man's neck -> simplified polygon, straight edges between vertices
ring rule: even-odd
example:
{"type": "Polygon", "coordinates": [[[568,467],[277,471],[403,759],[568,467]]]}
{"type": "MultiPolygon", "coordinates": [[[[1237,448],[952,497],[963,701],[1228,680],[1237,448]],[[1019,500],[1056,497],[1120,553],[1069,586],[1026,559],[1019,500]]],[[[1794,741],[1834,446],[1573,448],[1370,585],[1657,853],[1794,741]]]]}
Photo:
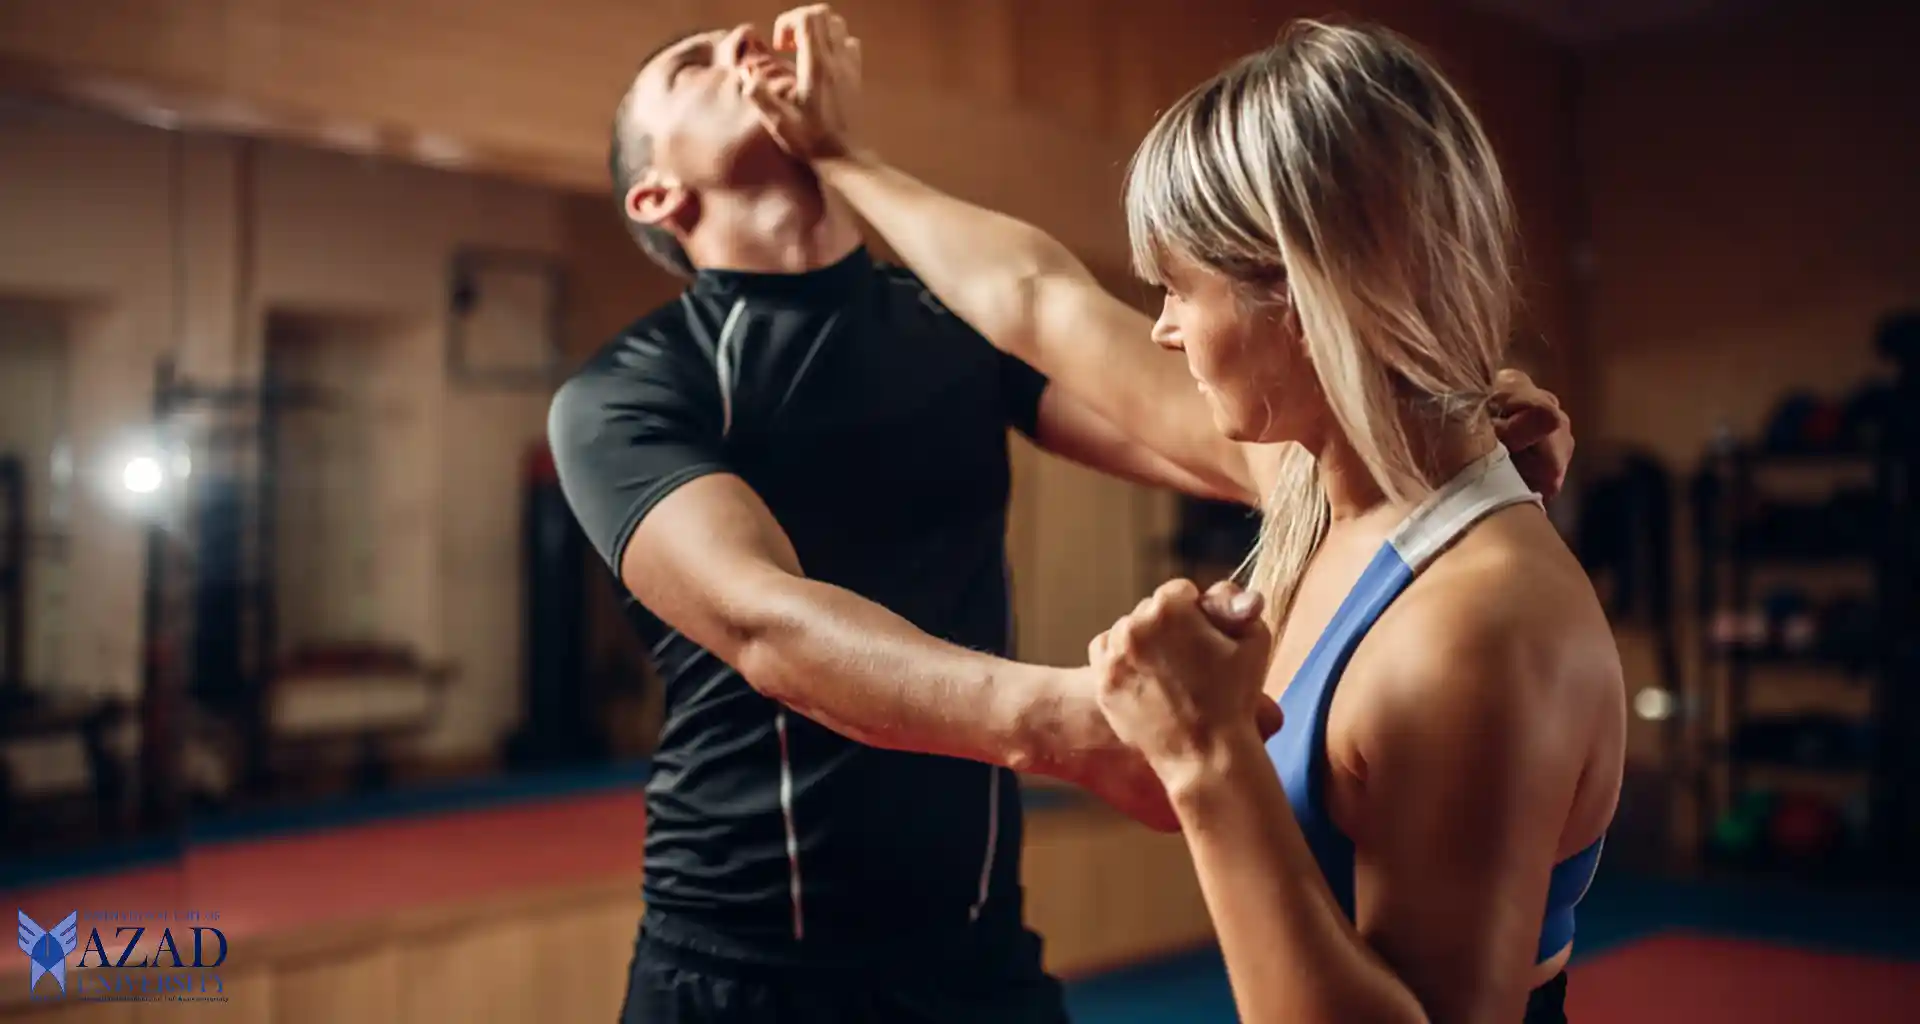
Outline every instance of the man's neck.
{"type": "Polygon", "coordinates": [[[704,195],[699,225],[688,244],[689,254],[698,267],[764,273],[800,273],[829,266],[847,257],[863,241],[855,220],[838,199],[824,193],[813,180],[788,180],[742,189],[704,195]]]}

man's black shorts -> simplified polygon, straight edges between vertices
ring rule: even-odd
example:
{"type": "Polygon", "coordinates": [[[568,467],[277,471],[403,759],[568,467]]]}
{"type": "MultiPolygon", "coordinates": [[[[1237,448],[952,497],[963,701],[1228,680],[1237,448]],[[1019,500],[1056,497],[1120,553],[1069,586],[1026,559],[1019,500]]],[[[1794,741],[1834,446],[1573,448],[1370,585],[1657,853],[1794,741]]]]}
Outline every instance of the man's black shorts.
{"type": "Polygon", "coordinates": [[[960,977],[942,981],[920,978],[892,981],[868,975],[797,967],[773,967],[731,961],[663,942],[643,929],[637,940],[621,1024],[976,1024],[1069,1024],[1060,983],[1039,971],[1003,978],[960,977]]]}

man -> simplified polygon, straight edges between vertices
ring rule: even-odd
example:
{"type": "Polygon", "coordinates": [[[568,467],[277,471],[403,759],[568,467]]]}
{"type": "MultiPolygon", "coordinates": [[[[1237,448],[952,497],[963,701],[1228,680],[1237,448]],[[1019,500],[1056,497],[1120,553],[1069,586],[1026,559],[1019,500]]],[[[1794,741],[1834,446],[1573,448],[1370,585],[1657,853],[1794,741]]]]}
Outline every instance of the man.
{"type": "Polygon", "coordinates": [[[1064,1021],[1059,985],[1043,972],[1038,941],[1023,925],[1019,882],[1021,808],[1014,768],[1069,779],[1150,825],[1171,826],[1163,792],[1103,724],[1086,672],[1012,663],[1004,539],[1009,478],[1006,428],[1020,429],[1047,450],[1122,477],[1216,498],[1245,499],[1243,482],[1219,473],[1216,460],[1161,456],[995,349],[904,272],[873,262],[846,210],[765,134],[745,85],[791,74],[746,26],[680,38],[643,63],[616,115],[611,163],[616,196],[643,249],[693,282],[677,300],[641,318],[590,361],[555,397],[549,428],[563,487],[586,533],[636,598],[634,613],[666,684],[668,711],[649,787],[645,900],[625,1012],[626,1021],[1064,1021]]]}

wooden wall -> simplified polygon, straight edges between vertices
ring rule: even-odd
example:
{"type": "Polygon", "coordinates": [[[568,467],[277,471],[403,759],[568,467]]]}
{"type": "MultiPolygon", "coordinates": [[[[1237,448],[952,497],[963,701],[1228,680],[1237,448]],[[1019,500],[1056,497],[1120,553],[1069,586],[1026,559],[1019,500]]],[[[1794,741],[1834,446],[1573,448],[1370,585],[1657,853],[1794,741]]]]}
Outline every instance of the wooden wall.
{"type": "Polygon", "coordinates": [[[1767,18],[1609,47],[1586,58],[1577,116],[1594,243],[1591,328],[1597,375],[1593,431],[1649,448],[1675,465],[1691,466],[1720,422],[1739,432],[1756,431],[1785,387],[1845,390],[1874,367],[1870,338],[1877,319],[1892,309],[1920,304],[1920,247],[1913,232],[1920,215],[1920,88],[1913,83],[1908,43],[1920,29],[1920,7],[1860,0],[1779,5],[1767,18]]]}
{"type": "MultiPolygon", "coordinates": [[[[57,453],[64,440],[64,428],[72,421],[70,378],[74,364],[67,335],[70,330],[68,311],[56,302],[0,299],[0,405],[0,457],[17,457],[24,452],[57,453]]],[[[85,604],[76,605],[70,592],[65,553],[54,543],[31,544],[19,555],[24,563],[23,597],[33,614],[27,617],[25,637],[5,639],[20,652],[23,673],[30,679],[57,678],[75,653],[68,648],[69,626],[85,613],[85,604]]],[[[61,528],[67,510],[57,501],[29,500],[24,507],[25,531],[35,537],[48,537],[61,528]]],[[[56,458],[20,459],[26,495],[43,496],[52,493],[61,477],[56,458]]]]}
{"type": "MultiPolygon", "coordinates": [[[[0,118],[0,294],[53,326],[65,390],[58,432],[68,441],[72,480],[65,490],[66,514],[35,550],[66,552],[59,570],[68,599],[33,685],[132,695],[140,687],[143,519],[116,501],[127,446],[150,432],[157,358],[175,352],[187,379],[213,386],[258,380],[271,323],[321,324],[321,333],[281,340],[309,350],[331,337],[357,358],[365,394],[336,412],[365,428],[351,450],[333,442],[299,453],[281,472],[285,498],[325,517],[332,530],[305,531],[292,541],[283,579],[353,620],[330,623],[458,666],[445,717],[422,750],[468,760],[492,752],[520,702],[521,469],[527,450],[543,442],[547,393],[469,388],[448,379],[443,368],[450,261],[459,246],[481,245],[562,255],[562,196],[548,189],[283,145],[163,131],[69,110],[6,102],[0,118]],[[348,502],[323,500],[345,472],[369,484],[348,502]],[[334,566],[358,560],[350,574],[302,571],[316,560],[334,566]]],[[[9,766],[25,790],[71,788],[82,778],[78,744],[10,745],[9,766]]]]}
{"type": "MultiPolygon", "coordinates": [[[[1908,41],[1920,30],[1920,7],[1864,1],[1776,4],[1763,16],[1615,44],[1583,55],[1576,121],[1594,258],[1587,303],[1592,410],[1582,427],[1589,467],[1610,448],[1651,452],[1684,484],[1719,426],[1753,437],[1785,390],[1800,387],[1839,398],[1878,370],[1871,339],[1878,319],[1894,309],[1920,307],[1920,189],[1920,90],[1913,85],[1908,41]]],[[[1750,700],[1763,712],[1859,707],[1866,690],[1835,675],[1799,672],[1757,675],[1750,700]]],[[[1619,632],[1631,689],[1660,683],[1653,638],[1636,627],[1619,632]]],[[[1684,516],[1676,524],[1676,608],[1692,609],[1692,532],[1684,516]]],[[[1661,724],[1635,720],[1629,739],[1633,760],[1657,767],[1667,758],[1661,724]]],[[[1856,574],[1794,574],[1816,592],[1860,585],[1856,574]]],[[[1794,774],[1771,782],[1844,792],[1851,781],[1794,774]]],[[[1833,473],[1776,479],[1777,487],[1831,488],[1833,473]]],[[[1677,844],[1690,849],[1693,819],[1683,801],[1677,844]]],[[[1683,611],[1681,651],[1691,653],[1695,622],[1683,611]]],[[[1683,653],[1684,676],[1694,677],[1699,659],[1683,653]]]]}
{"type": "MultiPolygon", "coordinates": [[[[0,53],[15,79],[120,107],[144,119],[169,122],[183,118],[250,131],[282,131],[331,148],[379,151],[444,166],[506,173],[590,192],[603,188],[607,119],[641,52],[687,27],[770,21],[786,0],[572,0],[546,7],[496,0],[450,5],[439,0],[107,0],[79,6],[55,0],[15,0],[0,11],[0,53]]],[[[946,187],[1045,224],[1094,259],[1124,267],[1114,200],[1123,159],[1158,109],[1228,59],[1263,44],[1287,17],[1320,12],[1318,4],[1232,0],[1173,5],[1149,0],[989,0],[961,5],[931,0],[850,0],[839,5],[867,45],[871,138],[896,160],[946,187]]],[[[1368,0],[1349,9],[1403,28],[1445,53],[1493,118],[1543,231],[1565,212],[1564,133],[1557,128],[1567,64],[1561,54],[1503,21],[1422,0],[1368,0]]],[[[1544,266],[1561,262],[1565,249],[1557,240],[1539,249],[1544,266]]]]}

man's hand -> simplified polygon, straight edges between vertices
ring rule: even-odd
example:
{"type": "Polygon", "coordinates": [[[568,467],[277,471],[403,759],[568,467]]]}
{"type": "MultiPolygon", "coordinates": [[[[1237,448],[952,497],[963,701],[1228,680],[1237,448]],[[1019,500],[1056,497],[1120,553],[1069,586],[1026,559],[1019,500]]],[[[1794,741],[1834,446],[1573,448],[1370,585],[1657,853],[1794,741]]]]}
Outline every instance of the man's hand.
{"type": "Polygon", "coordinates": [[[1529,486],[1548,500],[1556,496],[1563,485],[1574,449],[1570,420],[1554,394],[1538,387],[1527,374],[1515,369],[1504,369],[1498,372],[1489,405],[1497,435],[1511,453],[1515,467],[1529,486]]]}
{"type": "Polygon", "coordinates": [[[775,20],[773,48],[796,55],[796,77],[791,81],[771,81],[761,73],[748,72],[747,97],[754,103],[769,134],[787,152],[801,160],[826,160],[852,152],[850,107],[859,92],[861,73],[861,42],[848,34],[844,19],[823,3],[786,11],[775,20]]]}
{"type": "Polygon", "coordinates": [[[1273,638],[1261,616],[1261,596],[1224,581],[1205,594],[1191,580],[1169,581],[1089,645],[1090,662],[1101,677],[1099,703],[1115,734],[1145,757],[1165,783],[1190,776],[1215,757],[1231,737],[1244,738],[1260,726],[1261,713],[1278,709],[1263,693],[1273,638]]]}
{"type": "MultiPolygon", "coordinates": [[[[1093,666],[1068,672],[1069,690],[1059,694],[1056,712],[1061,726],[1052,735],[1059,748],[1041,754],[1040,772],[1079,787],[1130,818],[1159,832],[1178,831],[1179,823],[1160,777],[1141,751],[1122,741],[1112,728],[1099,700],[1100,673],[1093,666]]],[[[1278,732],[1284,719],[1277,703],[1262,698],[1254,702],[1253,723],[1262,740],[1278,732]]],[[[1209,616],[1223,615],[1209,607],[1209,616]]]]}

